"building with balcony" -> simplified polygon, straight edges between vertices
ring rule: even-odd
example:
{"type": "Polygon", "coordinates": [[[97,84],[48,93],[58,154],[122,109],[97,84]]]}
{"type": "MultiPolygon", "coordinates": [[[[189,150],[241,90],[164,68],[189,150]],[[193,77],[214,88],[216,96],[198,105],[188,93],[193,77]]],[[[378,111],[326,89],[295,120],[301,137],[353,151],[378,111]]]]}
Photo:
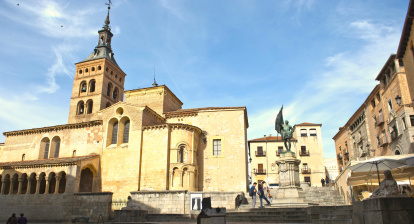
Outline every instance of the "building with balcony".
{"type": "MultiPolygon", "coordinates": [[[[291,149],[301,161],[299,168],[300,178],[302,182],[306,182],[314,186],[320,185],[320,179],[325,177],[325,174],[323,162],[323,152],[321,130],[321,124],[302,123],[293,126],[294,130],[291,149]]],[[[275,136],[269,135],[262,138],[253,139],[248,142],[251,158],[251,166],[252,182],[261,182],[265,180],[273,186],[278,186],[279,180],[278,168],[276,162],[280,158],[280,154],[286,151],[284,143],[280,136],[275,136]]]]}

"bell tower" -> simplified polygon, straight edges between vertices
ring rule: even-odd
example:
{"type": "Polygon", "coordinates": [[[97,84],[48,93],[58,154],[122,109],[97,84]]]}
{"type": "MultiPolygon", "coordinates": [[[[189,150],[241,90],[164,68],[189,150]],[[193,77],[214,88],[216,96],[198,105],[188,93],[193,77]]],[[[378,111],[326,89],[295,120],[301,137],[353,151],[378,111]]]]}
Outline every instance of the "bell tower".
{"type": "Polygon", "coordinates": [[[124,83],[126,74],[124,73],[115,60],[111,46],[111,42],[113,35],[111,31],[109,18],[110,6],[110,1],[108,7],[108,13],[103,26],[101,30],[98,31],[98,43],[93,52],[85,59],[75,64],[76,66],[75,76],[73,84],[68,123],[76,123],[85,122],[98,119],[94,116],[97,112],[108,107],[117,102],[123,101],[124,91],[124,83]]]}

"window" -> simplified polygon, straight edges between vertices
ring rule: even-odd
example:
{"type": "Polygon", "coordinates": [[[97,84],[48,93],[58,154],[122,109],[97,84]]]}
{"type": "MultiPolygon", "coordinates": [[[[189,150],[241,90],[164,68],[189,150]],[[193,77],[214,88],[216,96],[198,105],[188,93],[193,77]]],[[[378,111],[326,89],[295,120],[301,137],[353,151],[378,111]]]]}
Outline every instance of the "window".
{"type": "Polygon", "coordinates": [[[259,155],[263,155],[263,147],[262,146],[258,146],[257,149],[257,154],[259,155]]]}
{"type": "Polygon", "coordinates": [[[78,103],[77,114],[80,115],[84,113],[84,103],[85,102],[81,101],[78,103]]]}
{"type": "Polygon", "coordinates": [[[378,148],[381,144],[380,136],[378,134],[376,137],[378,148]]]}
{"type": "Polygon", "coordinates": [[[414,126],[414,115],[410,115],[410,123],[413,128],[414,126]]]}
{"type": "Polygon", "coordinates": [[[113,71],[112,70],[110,74],[113,75],[113,71]]]}
{"type": "Polygon", "coordinates": [[[395,155],[400,155],[401,154],[399,150],[395,150],[395,155]]]}
{"type": "Polygon", "coordinates": [[[118,93],[118,89],[119,88],[115,87],[113,93],[113,99],[117,99],[118,93]]]}
{"type": "Polygon", "coordinates": [[[221,139],[214,139],[213,142],[213,155],[216,156],[220,156],[221,154],[221,139]]]}
{"type": "Polygon", "coordinates": [[[73,150],[72,157],[75,157],[76,155],[76,150],[73,150]]]}
{"type": "Polygon", "coordinates": [[[117,144],[117,140],[118,128],[118,122],[115,122],[113,126],[112,138],[111,143],[112,144],[117,144]]]}
{"type": "Polygon", "coordinates": [[[301,154],[306,154],[306,146],[301,146],[301,154]]]}
{"type": "Polygon", "coordinates": [[[87,103],[87,114],[91,114],[93,110],[93,101],[91,100],[90,99],[87,103]]]}
{"type": "Polygon", "coordinates": [[[106,68],[106,72],[107,71],[110,69],[106,68]]]}
{"type": "Polygon", "coordinates": [[[48,159],[49,150],[50,140],[47,140],[46,144],[45,145],[44,151],[44,155],[43,159],[48,159]]]}
{"type": "Polygon", "coordinates": [[[25,154],[22,154],[22,161],[26,160],[25,159],[25,154]]]}
{"type": "Polygon", "coordinates": [[[81,85],[81,92],[86,92],[87,88],[86,86],[86,82],[82,82],[81,85]]]}
{"type": "Polygon", "coordinates": [[[99,64],[98,69],[99,70],[101,70],[101,66],[99,64]]]}
{"type": "Polygon", "coordinates": [[[59,157],[60,145],[60,138],[56,140],[54,154],[54,158],[58,158],[59,157]]]}
{"type": "Polygon", "coordinates": [[[278,146],[278,154],[281,154],[283,151],[283,146],[278,146]]]}
{"type": "Polygon", "coordinates": [[[95,80],[91,80],[89,84],[89,92],[95,92],[96,81],[95,80]]]}
{"type": "Polygon", "coordinates": [[[88,72],[88,68],[87,69],[86,67],[85,72],[88,72]]]}
{"type": "Polygon", "coordinates": [[[402,123],[403,129],[404,131],[407,127],[405,117],[402,117],[402,123]]]}
{"type": "Polygon", "coordinates": [[[374,124],[376,127],[378,124],[376,116],[375,115],[373,116],[374,124]]]}
{"type": "Polygon", "coordinates": [[[393,110],[392,102],[390,98],[388,101],[388,109],[389,111],[393,110]]]}
{"type": "Polygon", "coordinates": [[[310,177],[304,177],[304,182],[308,183],[312,182],[310,180],[310,177]]]}
{"type": "Polygon", "coordinates": [[[310,136],[317,136],[317,134],[316,129],[310,129],[310,136]]]}
{"type": "Polygon", "coordinates": [[[82,74],[82,70],[80,69],[78,72],[78,74],[82,74]]]}
{"type": "Polygon", "coordinates": [[[113,84],[109,83],[107,89],[107,96],[110,96],[111,94],[112,89],[112,85],[113,84]]]}
{"type": "Polygon", "coordinates": [[[119,78],[119,81],[122,82],[122,78],[119,78]]]}
{"type": "Polygon", "coordinates": [[[129,120],[125,122],[124,126],[123,139],[123,143],[128,143],[129,139],[130,122],[129,120]]]}
{"type": "Polygon", "coordinates": [[[179,163],[183,163],[184,161],[184,151],[185,147],[184,146],[180,146],[178,156],[178,161],[179,163]]]}
{"type": "Polygon", "coordinates": [[[375,108],[376,104],[375,100],[374,98],[371,102],[372,107],[375,108]]]}
{"type": "Polygon", "coordinates": [[[307,130],[305,129],[301,129],[300,132],[301,133],[301,137],[307,137],[307,130]]]}
{"type": "Polygon", "coordinates": [[[263,164],[258,164],[258,173],[264,173],[263,164]]]}
{"type": "Polygon", "coordinates": [[[308,170],[308,164],[307,163],[303,163],[303,170],[308,170]]]}
{"type": "Polygon", "coordinates": [[[92,66],[91,71],[95,71],[95,67],[93,67],[92,66]]]}

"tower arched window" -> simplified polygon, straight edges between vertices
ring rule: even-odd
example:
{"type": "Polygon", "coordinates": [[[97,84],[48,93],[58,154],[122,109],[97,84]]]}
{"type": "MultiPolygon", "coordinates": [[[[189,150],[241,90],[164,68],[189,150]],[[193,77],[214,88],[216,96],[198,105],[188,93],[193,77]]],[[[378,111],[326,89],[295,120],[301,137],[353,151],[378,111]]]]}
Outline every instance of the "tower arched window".
{"type": "Polygon", "coordinates": [[[102,67],[99,65],[98,68],[98,70],[101,70],[102,67]]]}
{"type": "Polygon", "coordinates": [[[129,136],[130,126],[130,122],[129,120],[125,122],[124,126],[123,139],[123,143],[128,143],[129,141],[129,136]]]}
{"type": "Polygon", "coordinates": [[[79,69],[78,74],[82,74],[82,69],[79,69]]]}
{"type": "Polygon", "coordinates": [[[91,67],[91,71],[95,71],[95,67],[91,67]]]}
{"type": "Polygon", "coordinates": [[[80,87],[81,92],[86,92],[87,88],[86,82],[82,82],[81,85],[81,89],[80,87]]]}
{"type": "Polygon", "coordinates": [[[93,110],[93,101],[91,100],[90,99],[87,103],[87,114],[91,114],[93,110]]]}
{"type": "Polygon", "coordinates": [[[96,81],[94,79],[90,81],[89,84],[89,92],[95,92],[96,81]]]}
{"type": "Polygon", "coordinates": [[[88,72],[88,68],[87,69],[86,67],[85,72],[88,72]]]}
{"type": "Polygon", "coordinates": [[[118,93],[118,89],[119,88],[115,87],[113,93],[113,99],[117,99],[118,93]]]}
{"type": "Polygon", "coordinates": [[[185,148],[184,146],[180,146],[178,156],[178,161],[179,163],[183,163],[184,161],[184,154],[185,148]]]}
{"type": "Polygon", "coordinates": [[[84,106],[85,106],[83,101],[80,101],[78,104],[77,110],[77,114],[79,115],[84,114],[84,106]]]}
{"type": "Polygon", "coordinates": [[[100,41],[101,39],[100,44],[104,44],[104,36],[101,36],[100,41]]]}
{"type": "Polygon", "coordinates": [[[111,144],[117,144],[117,140],[118,128],[118,122],[116,121],[113,125],[112,137],[111,144]]]}
{"type": "Polygon", "coordinates": [[[107,92],[107,96],[110,96],[111,94],[112,88],[112,84],[110,83],[108,83],[107,92]]]}

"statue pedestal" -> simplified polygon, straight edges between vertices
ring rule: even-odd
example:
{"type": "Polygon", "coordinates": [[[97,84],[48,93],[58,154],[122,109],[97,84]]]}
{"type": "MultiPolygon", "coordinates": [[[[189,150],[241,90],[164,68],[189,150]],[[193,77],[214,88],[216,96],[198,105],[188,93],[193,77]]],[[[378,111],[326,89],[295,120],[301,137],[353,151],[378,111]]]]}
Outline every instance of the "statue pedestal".
{"type": "Polygon", "coordinates": [[[295,153],[291,151],[280,154],[280,159],[275,162],[279,168],[279,187],[277,191],[274,203],[278,204],[279,203],[304,203],[304,192],[300,186],[299,171],[299,165],[301,162],[301,160],[297,159],[295,153]]]}

